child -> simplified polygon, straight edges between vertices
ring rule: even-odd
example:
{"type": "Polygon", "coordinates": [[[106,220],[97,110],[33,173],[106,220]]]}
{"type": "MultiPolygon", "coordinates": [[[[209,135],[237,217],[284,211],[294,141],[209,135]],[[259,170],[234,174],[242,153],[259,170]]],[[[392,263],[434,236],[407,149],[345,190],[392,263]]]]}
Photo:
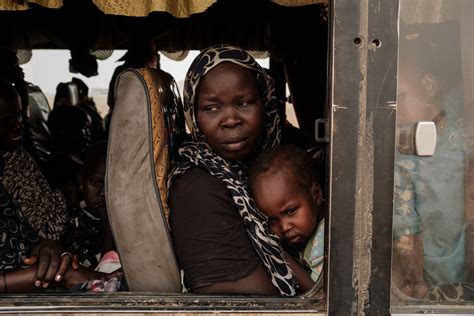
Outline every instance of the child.
{"type": "Polygon", "coordinates": [[[82,194],[83,201],[81,202],[79,207],[72,210],[71,218],[68,225],[67,234],[64,242],[73,252],[78,254],[81,262],[86,266],[96,267],[98,263],[99,258],[111,250],[115,249],[113,238],[109,224],[105,201],[104,188],[104,182],[106,161],[107,145],[106,141],[102,141],[91,145],[87,151],[83,170],[81,174],[82,194]]]}
{"type": "Polygon", "coordinates": [[[315,162],[310,155],[303,150],[293,145],[286,145],[265,151],[250,168],[249,177],[249,184],[258,208],[268,217],[268,223],[270,230],[280,238],[283,243],[299,247],[304,247],[304,259],[311,269],[311,278],[317,285],[322,279],[322,270],[324,258],[324,211],[322,205],[322,191],[318,181],[318,174],[315,162]]]}
{"type": "MultiPolygon", "coordinates": [[[[105,172],[106,166],[107,144],[104,140],[90,146],[86,152],[83,170],[81,174],[82,196],[83,200],[78,207],[74,209],[68,227],[65,243],[71,251],[78,255],[82,265],[91,269],[81,268],[78,274],[89,276],[89,281],[76,286],[76,290],[96,292],[109,292],[118,291],[122,285],[120,268],[121,268],[119,257],[116,251],[113,237],[108,218],[105,200],[104,187],[105,172]]],[[[67,288],[72,286],[70,278],[74,283],[78,283],[74,277],[66,274],[64,283],[67,288]]]]}

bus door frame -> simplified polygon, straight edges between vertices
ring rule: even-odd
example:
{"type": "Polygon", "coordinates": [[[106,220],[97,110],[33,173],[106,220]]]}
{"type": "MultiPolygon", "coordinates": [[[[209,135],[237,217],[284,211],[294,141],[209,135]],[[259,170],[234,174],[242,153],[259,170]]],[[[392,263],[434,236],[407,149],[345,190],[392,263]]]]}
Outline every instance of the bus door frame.
{"type": "Polygon", "coordinates": [[[329,115],[331,127],[330,144],[330,166],[329,237],[328,258],[329,266],[327,287],[328,315],[390,315],[390,295],[394,162],[396,119],[396,109],[399,1],[369,0],[352,1],[344,0],[333,0],[331,4],[330,54],[329,115]]]}

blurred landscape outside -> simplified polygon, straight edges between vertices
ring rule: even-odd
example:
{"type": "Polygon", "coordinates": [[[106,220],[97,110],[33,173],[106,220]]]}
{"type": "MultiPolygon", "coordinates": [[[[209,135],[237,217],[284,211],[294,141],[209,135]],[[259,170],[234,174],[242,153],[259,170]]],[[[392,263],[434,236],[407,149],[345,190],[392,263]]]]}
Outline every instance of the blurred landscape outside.
{"type": "MultiPolygon", "coordinates": [[[[84,81],[89,86],[89,94],[94,100],[100,114],[104,117],[108,113],[107,96],[109,83],[115,68],[121,64],[118,60],[125,54],[126,50],[115,50],[111,56],[105,60],[98,60],[98,75],[89,78],[77,73],[69,73],[69,66],[70,52],[67,50],[34,50],[30,61],[21,66],[25,74],[25,80],[40,87],[47,98],[52,108],[57,85],[61,82],[69,82],[74,76],[84,81]]],[[[161,69],[169,73],[175,78],[182,96],[184,80],[187,71],[194,58],[198,55],[199,51],[190,51],[187,57],[181,61],[173,61],[160,53],[160,61],[161,69]]],[[[298,127],[292,104],[288,103],[286,104],[287,120],[293,125],[298,127]]],[[[265,59],[257,59],[261,66],[269,68],[269,58],[265,59]]]]}

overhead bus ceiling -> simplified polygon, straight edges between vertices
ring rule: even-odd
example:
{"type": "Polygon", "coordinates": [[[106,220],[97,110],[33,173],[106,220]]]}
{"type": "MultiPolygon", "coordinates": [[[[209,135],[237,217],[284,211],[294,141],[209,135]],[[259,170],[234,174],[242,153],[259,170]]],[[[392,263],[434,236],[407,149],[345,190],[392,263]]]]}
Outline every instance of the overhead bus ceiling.
{"type": "MultiPolygon", "coordinates": [[[[167,12],[153,12],[144,17],[104,14],[92,0],[63,0],[62,5],[55,8],[48,8],[31,2],[28,10],[0,11],[0,45],[13,48],[34,49],[42,48],[73,49],[126,49],[130,39],[140,36],[151,37],[156,41],[158,49],[171,51],[178,50],[200,49],[216,43],[227,43],[239,45],[247,49],[272,51],[276,53],[288,53],[295,50],[310,50],[320,48],[321,40],[325,40],[327,31],[327,22],[320,16],[325,14],[324,5],[316,4],[293,6],[283,6],[271,1],[259,0],[233,0],[203,1],[210,6],[186,18],[179,18],[167,12]]],[[[318,2],[319,1],[306,1],[296,1],[296,3],[318,2]]]]}

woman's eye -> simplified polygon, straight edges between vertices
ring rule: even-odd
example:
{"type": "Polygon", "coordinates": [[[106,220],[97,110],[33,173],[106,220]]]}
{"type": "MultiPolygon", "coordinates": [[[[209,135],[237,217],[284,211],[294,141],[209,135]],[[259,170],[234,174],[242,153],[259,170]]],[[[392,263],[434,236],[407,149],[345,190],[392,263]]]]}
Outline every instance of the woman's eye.
{"type": "Polygon", "coordinates": [[[286,214],[290,216],[294,214],[296,212],[296,208],[291,208],[293,209],[288,209],[286,212],[286,214]]]}
{"type": "Polygon", "coordinates": [[[219,108],[218,107],[217,105],[208,105],[210,106],[205,106],[204,109],[204,111],[210,113],[217,112],[219,108]]]}
{"type": "Polygon", "coordinates": [[[240,101],[237,103],[239,107],[244,107],[249,105],[249,102],[245,101],[240,101]]]}

